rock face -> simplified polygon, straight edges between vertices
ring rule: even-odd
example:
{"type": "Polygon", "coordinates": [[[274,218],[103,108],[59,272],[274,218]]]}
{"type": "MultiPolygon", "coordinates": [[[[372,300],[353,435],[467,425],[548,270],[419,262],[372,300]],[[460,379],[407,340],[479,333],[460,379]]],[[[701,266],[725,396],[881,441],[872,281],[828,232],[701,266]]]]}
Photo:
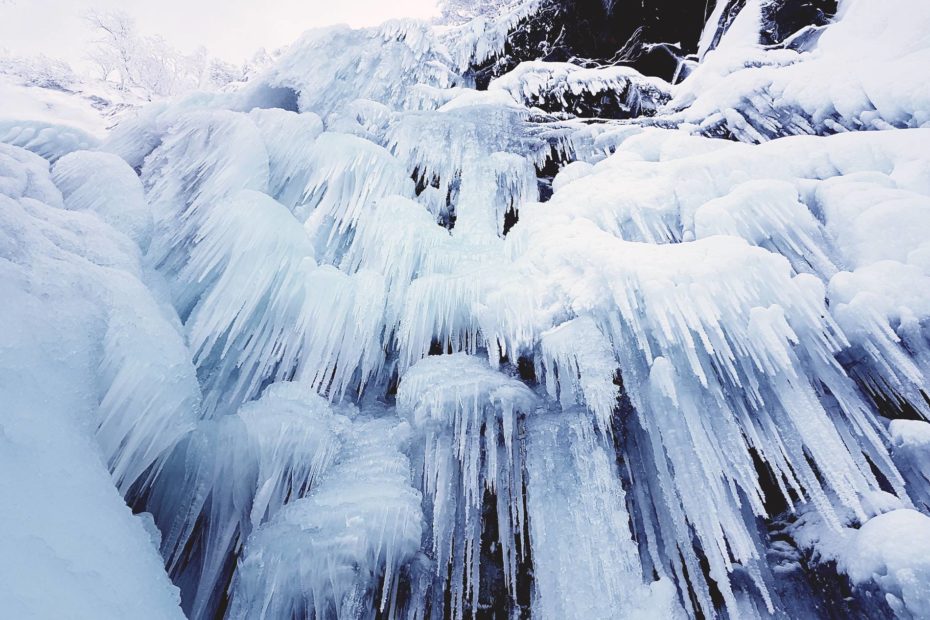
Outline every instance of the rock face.
{"type": "Polygon", "coordinates": [[[781,0],[766,3],[762,5],[763,26],[761,33],[761,42],[768,45],[780,44],[785,41],[795,33],[809,26],[817,27],[826,25],[835,14],[837,10],[837,0],[781,0]]]}
{"type": "MultiPolygon", "coordinates": [[[[678,75],[681,59],[697,53],[706,24],[713,34],[710,47],[715,47],[741,10],[746,6],[747,0],[725,0],[721,7],[713,0],[706,2],[677,2],[669,0],[544,0],[535,13],[523,20],[511,31],[503,54],[473,69],[478,88],[486,87],[490,80],[512,69],[521,62],[534,60],[569,61],[585,66],[619,64],[633,67],[645,75],[660,77],[671,82],[678,75]]],[[[836,12],[837,0],[763,0],[760,4],[761,15],[760,42],[766,45],[780,44],[801,29],[825,25],[836,12]]]]}
{"type": "Polygon", "coordinates": [[[622,0],[610,3],[599,0],[545,0],[536,13],[518,25],[510,34],[503,56],[475,69],[478,87],[485,85],[490,79],[508,71],[524,60],[566,61],[573,60],[583,65],[618,61],[633,66],[645,74],[672,79],[677,67],[677,56],[694,52],[708,14],[703,2],[688,2],[622,0]]]}

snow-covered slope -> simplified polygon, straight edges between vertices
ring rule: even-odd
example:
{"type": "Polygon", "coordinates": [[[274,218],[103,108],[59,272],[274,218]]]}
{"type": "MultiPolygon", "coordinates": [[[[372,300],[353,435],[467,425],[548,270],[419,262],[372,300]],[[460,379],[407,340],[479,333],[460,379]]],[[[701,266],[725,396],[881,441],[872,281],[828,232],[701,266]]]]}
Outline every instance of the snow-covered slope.
{"type": "MultiPolygon", "coordinates": [[[[500,14],[449,27],[400,20],[363,31],[337,27],[307,32],[275,65],[237,91],[196,95],[144,107],[100,134],[56,99],[46,111],[0,112],[7,133],[0,154],[0,285],[7,336],[0,344],[0,431],[5,552],[30,570],[0,579],[0,603],[16,617],[50,617],[61,600],[82,617],[178,616],[178,603],[190,618],[469,618],[928,617],[930,423],[930,90],[917,76],[930,61],[930,12],[917,0],[849,0],[811,12],[788,0],[721,3],[704,21],[663,29],[646,19],[640,36],[681,31],[674,84],[638,73],[636,58],[522,57],[548,44],[551,27],[576,27],[594,14],[639,16],[626,3],[516,2],[500,14]],[[68,142],[78,129],[100,141],[68,142]]],[[[581,49],[573,32],[561,49],[581,49]]]]}
{"type": "MultiPolygon", "coordinates": [[[[0,510],[0,548],[6,561],[1,571],[3,616],[18,618],[180,618],[179,595],[164,574],[152,540],[160,535],[150,525],[152,516],[133,516],[113,482],[129,484],[143,475],[156,458],[192,426],[200,394],[181,334],[144,284],[154,282],[141,265],[138,246],[103,221],[87,205],[63,196],[50,177],[48,161],[19,148],[0,144],[0,288],[3,300],[0,310],[5,327],[0,356],[0,430],[3,506],[0,510]]],[[[114,173],[123,169],[134,179],[141,200],[141,187],[126,164],[111,156],[108,161],[114,173]]]]}

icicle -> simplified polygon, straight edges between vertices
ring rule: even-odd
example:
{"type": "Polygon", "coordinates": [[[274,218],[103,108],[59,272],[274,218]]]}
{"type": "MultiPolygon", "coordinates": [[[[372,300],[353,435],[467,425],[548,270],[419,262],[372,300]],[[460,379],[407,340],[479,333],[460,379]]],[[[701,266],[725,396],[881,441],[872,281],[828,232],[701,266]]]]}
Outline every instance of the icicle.
{"type": "Polygon", "coordinates": [[[822,248],[829,247],[818,223],[804,204],[799,202],[796,189],[791,184],[775,181],[752,181],[740,185],[726,196],[707,202],[698,209],[694,216],[694,232],[696,239],[721,234],[737,236],[788,258],[798,273],[813,272],[828,280],[837,271],[836,267],[822,248]]]}
{"type": "Polygon", "coordinates": [[[96,433],[97,440],[108,459],[111,471],[119,489],[125,496],[135,482],[149,483],[159,464],[186,432],[192,429],[200,414],[201,394],[187,348],[176,327],[167,321],[142,285],[128,278],[112,277],[114,286],[109,294],[112,305],[103,342],[103,356],[99,369],[102,394],[96,433]]]}
{"type": "Polygon", "coordinates": [[[482,241],[504,234],[504,217],[507,212],[518,212],[524,204],[536,200],[538,196],[535,174],[532,163],[523,157],[508,153],[496,152],[484,157],[466,160],[461,171],[461,181],[456,208],[457,219],[454,234],[459,237],[475,241],[482,241]]]}
{"type": "Polygon", "coordinates": [[[313,111],[325,119],[347,101],[366,99],[393,106],[403,102],[409,88],[416,84],[427,84],[441,88],[450,87],[462,79],[450,69],[447,51],[426,23],[409,20],[396,20],[374,28],[354,30],[345,25],[311,30],[292,46],[270,70],[247,89],[254,93],[269,88],[289,88],[299,94],[297,102],[300,112],[313,111]]]}
{"type": "MultiPolygon", "coordinates": [[[[15,568],[2,570],[4,606],[15,616],[50,617],[64,613],[88,617],[101,613],[144,618],[182,618],[176,589],[169,583],[140,518],[134,517],[117,492],[144,487],[166,453],[196,419],[199,392],[189,355],[177,328],[177,321],[147,287],[136,244],[88,210],[68,210],[49,174],[48,162],[22,149],[0,143],[0,315],[5,328],[0,354],[0,456],[3,472],[3,554],[15,568]]],[[[97,188],[99,201],[114,205],[119,186],[97,188]]]]}
{"type": "Polygon", "coordinates": [[[644,582],[637,548],[631,537],[629,521],[613,448],[598,439],[587,413],[576,408],[527,419],[527,504],[530,543],[533,555],[534,589],[533,616],[543,619],[620,617],[627,618],[683,618],[672,583],[666,578],[652,584],[651,590],[644,582]]]}
{"type": "MultiPolygon", "coordinates": [[[[511,153],[526,158],[535,157],[546,145],[544,141],[514,130],[525,123],[526,112],[519,108],[496,105],[482,105],[479,100],[472,105],[464,105],[434,112],[404,114],[389,132],[387,138],[388,148],[415,173],[420,181],[435,182],[443,194],[447,194],[468,164],[477,165],[494,153],[511,153]]],[[[519,187],[523,180],[515,175],[504,182],[516,181],[519,187]]],[[[522,170],[520,163],[509,163],[513,170],[522,170]]]]}
{"type": "MultiPolygon", "coordinates": [[[[534,579],[534,616],[680,616],[671,586],[688,616],[782,614],[758,525],[780,498],[794,514],[840,536],[852,521],[874,520],[878,484],[926,503],[928,483],[916,430],[893,423],[890,438],[869,400],[926,416],[929,367],[927,143],[927,125],[928,93],[899,78],[925,69],[928,12],[895,0],[855,2],[821,36],[815,53],[758,47],[760,1],[747,2],[721,44],[712,23],[698,46],[703,60],[674,88],[624,69],[527,62],[478,92],[473,75],[506,67],[507,31],[540,7],[532,0],[511,4],[497,16],[447,28],[403,20],[364,30],[337,27],[312,31],[241,91],[151,107],[113,134],[106,145],[140,170],[149,209],[130,170],[109,156],[81,152],[59,159],[53,187],[42,162],[0,146],[0,288],[19,304],[59,303],[72,338],[36,350],[81,381],[61,381],[62,402],[89,413],[103,457],[133,507],[154,513],[167,563],[192,617],[213,617],[231,594],[231,617],[437,617],[481,614],[482,585],[498,568],[482,566],[482,543],[499,542],[510,611],[516,614],[520,578],[534,579]],[[656,116],[619,121],[553,118],[529,107],[598,95],[656,116]],[[535,391],[495,368],[528,377],[530,355],[542,384],[535,391]],[[366,417],[334,414],[328,402],[359,402],[366,417]],[[142,285],[160,291],[162,277],[181,320],[142,285]],[[551,201],[536,203],[555,168],[577,158],[555,176],[551,201]],[[629,516],[618,462],[630,477],[629,516]],[[830,138],[786,135],[847,132],[830,138]]],[[[57,156],[69,149],[66,131],[33,136],[29,127],[6,135],[57,156]]],[[[901,584],[888,579],[886,593],[912,606],[901,584]]]]}
{"type": "Polygon", "coordinates": [[[303,288],[308,270],[313,270],[312,248],[303,228],[280,203],[259,192],[243,191],[212,210],[203,221],[189,260],[179,276],[187,285],[178,303],[183,307],[192,307],[187,324],[191,346],[204,381],[207,413],[235,407],[254,396],[268,378],[280,378],[293,367],[301,335],[292,330],[301,309],[303,288]]]}
{"type": "Polygon", "coordinates": [[[310,172],[300,205],[296,211],[297,217],[307,221],[307,227],[323,246],[333,245],[340,249],[333,240],[355,227],[363,212],[379,200],[392,194],[410,198],[414,197],[414,185],[408,174],[394,157],[382,147],[356,136],[326,132],[317,138],[306,164],[310,172]]]}
{"type": "Polygon", "coordinates": [[[269,174],[268,194],[292,210],[300,204],[303,193],[313,168],[308,163],[314,151],[314,142],[323,131],[323,124],[319,117],[311,113],[298,114],[278,109],[253,109],[248,116],[259,129],[269,157],[269,174]]]}
{"type": "Polygon", "coordinates": [[[341,268],[349,272],[355,272],[361,269],[381,272],[384,277],[385,290],[388,297],[385,324],[388,331],[392,330],[398,323],[407,291],[413,281],[427,270],[426,257],[434,253],[450,239],[449,234],[437,224],[435,218],[421,204],[400,196],[388,196],[378,202],[372,212],[360,221],[350,248],[343,258],[341,268]]]}
{"type": "Polygon", "coordinates": [[[409,485],[410,463],[397,447],[403,439],[405,425],[395,426],[388,420],[357,421],[345,431],[345,448],[339,459],[316,488],[305,498],[292,501],[273,519],[254,533],[246,545],[242,562],[233,585],[229,618],[331,617],[348,620],[369,615],[377,608],[389,619],[398,615],[397,592],[402,570],[419,549],[422,529],[421,495],[409,485]]]}
{"type": "Polygon", "coordinates": [[[618,396],[618,389],[614,382],[617,366],[610,344],[590,317],[581,317],[565,323],[540,335],[540,348],[547,392],[554,399],[558,398],[563,409],[568,409],[577,404],[587,404],[595,416],[597,428],[603,433],[610,435],[612,419],[618,396]]]}
{"type": "Polygon", "coordinates": [[[199,234],[203,219],[224,199],[242,189],[265,191],[268,185],[268,156],[258,130],[245,115],[223,112],[195,112],[182,116],[163,137],[161,144],[145,161],[141,176],[153,213],[155,232],[149,255],[152,262],[169,277],[176,275],[186,262],[199,234]]]}
{"type": "Polygon", "coordinates": [[[529,413],[535,405],[535,397],[523,384],[489,368],[485,360],[464,354],[432,357],[422,360],[403,376],[398,393],[398,411],[410,421],[422,451],[416,458],[424,498],[432,519],[432,547],[440,590],[451,592],[454,619],[463,617],[466,603],[471,601],[471,613],[476,612],[479,595],[478,581],[485,491],[496,494],[505,579],[512,596],[516,596],[516,552],[512,541],[525,541],[525,516],[523,512],[523,478],[522,451],[518,434],[519,415],[529,413]],[[446,577],[451,567],[452,581],[446,577]]]}
{"type": "MultiPolygon", "coordinates": [[[[715,581],[731,607],[737,602],[727,583],[733,560],[750,567],[760,561],[759,550],[740,507],[747,500],[754,514],[765,514],[750,449],[757,451],[795,490],[806,493],[829,518],[833,510],[821,486],[820,475],[845,505],[859,511],[859,496],[878,486],[860,451],[879,454],[885,450],[873,422],[861,416],[862,403],[833,357],[845,343],[826,314],[823,286],[811,276],[792,277],[786,260],[732,238],[718,237],[685,244],[657,246],[624,242],[588,226],[573,224],[560,226],[556,243],[538,239],[518,259],[535,273],[559,274],[553,282],[573,293],[573,308],[587,310],[607,329],[629,394],[650,439],[664,497],[658,511],[678,512],[675,538],[685,542],[687,529],[694,529],[715,581]],[[575,271],[563,268],[556,247],[583,243],[571,255],[587,257],[580,274],[608,287],[609,293],[580,283],[575,271]],[[830,386],[843,404],[843,421],[834,421],[814,391],[821,382],[830,386]],[[866,447],[848,446],[840,430],[850,423],[866,447]],[[808,456],[820,471],[806,467],[808,456]]],[[[886,458],[882,468],[890,480],[900,479],[886,458]]],[[[689,542],[680,550],[690,564],[695,562],[689,542]]],[[[767,587],[757,580],[763,597],[767,587]]],[[[693,567],[686,572],[695,580],[693,567]]]]}
{"type": "Polygon", "coordinates": [[[334,461],[342,443],[341,433],[348,422],[344,417],[333,414],[328,404],[304,384],[282,383],[271,386],[261,399],[245,406],[238,414],[203,423],[182,443],[165,465],[155,482],[145,508],[153,513],[163,534],[162,549],[168,569],[185,592],[186,608],[193,618],[212,617],[228,576],[227,566],[251,531],[278,513],[287,501],[306,495],[334,461]]]}

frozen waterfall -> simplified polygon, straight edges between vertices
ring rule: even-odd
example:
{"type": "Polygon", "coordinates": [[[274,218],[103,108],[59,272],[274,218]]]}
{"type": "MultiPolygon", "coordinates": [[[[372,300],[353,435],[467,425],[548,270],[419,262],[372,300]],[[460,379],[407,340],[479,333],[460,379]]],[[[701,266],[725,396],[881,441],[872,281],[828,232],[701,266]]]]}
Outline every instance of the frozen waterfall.
{"type": "MultiPolygon", "coordinates": [[[[0,509],[0,616],[14,618],[501,619],[930,617],[930,84],[930,5],[920,0],[840,0],[835,14],[773,44],[785,0],[712,3],[671,83],[628,66],[575,58],[514,60],[521,40],[573,2],[530,0],[456,26],[399,21],[361,30],[340,26],[308,32],[265,72],[238,89],[153,104],[122,120],[95,150],[78,150],[67,128],[0,125],[0,509]]],[[[593,2],[619,20],[626,4],[593,2]]]]}

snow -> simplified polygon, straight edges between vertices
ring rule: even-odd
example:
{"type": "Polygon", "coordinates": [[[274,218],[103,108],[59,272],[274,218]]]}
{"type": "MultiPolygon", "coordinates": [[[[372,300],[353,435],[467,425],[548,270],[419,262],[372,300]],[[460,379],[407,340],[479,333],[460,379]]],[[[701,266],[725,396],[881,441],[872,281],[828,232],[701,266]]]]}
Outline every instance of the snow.
{"type": "Polygon", "coordinates": [[[502,90],[529,107],[539,106],[545,109],[548,102],[557,102],[564,109],[573,109],[570,100],[581,95],[599,97],[611,94],[621,98],[622,104],[631,115],[654,112],[671,99],[671,88],[664,80],[644,76],[634,69],[622,66],[598,68],[583,68],[574,64],[535,61],[522,63],[512,71],[492,81],[489,87],[490,91],[502,90]]]}
{"type": "Polygon", "coordinates": [[[137,254],[130,240],[105,225],[92,214],[64,210],[61,193],[53,186],[46,161],[19,148],[0,144],[0,260],[3,322],[9,327],[0,350],[0,388],[5,398],[0,416],[0,457],[4,473],[0,480],[5,503],[0,518],[4,533],[0,546],[7,560],[2,572],[4,613],[16,617],[98,617],[180,618],[179,597],[166,575],[141,519],[135,519],[117,491],[140,478],[193,419],[199,393],[186,350],[173,324],[165,317],[141,281],[137,254]],[[141,377],[156,379],[139,384],[141,377]]]}
{"type": "Polygon", "coordinates": [[[927,458],[930,453],[930,423],[919,420],[908,420],[898,419],[891,422],[888,428],[892,438],[892,452],[895,462],[908,483],[908,493],[915,505],[925,511],[930,507],[930,494],[927,490],[927,481],[930,481],[930,468],[927,458]]]}
{"type": "Polygon", "coordinates": [[[846,572],[854,582],[862,582],[873,578],[884,592],[890,607],[899,615],[910,614],[913,618],[926,617],[930,612],[930,592],[927,587],[930,580],[930,517],[910,509],[899,509],[875,517],[866,522],[856,533],[849,550],[841,559],[840,568],[846,572]]]}
{"type": "Polygon", "coordinates": [[[760,3],[750,1],[740,13],[718,50],[708,52],[699,66],[677,89],[669,108],[681,110],[676,118],[688,123],[703,124],[705,132],[722,126],[738,138],[756,142],[787,133],[831,133],[852,130],[924,126],[930,119],[930,91],[925,83],[905,77],[918,74],[928,61],[927,29],[930,13],[926,4],[909,0],[841,2],[840,19],[824,31],[813,51],[801,52],[785,49],[765,50],[745,46],[754,29],[736,26],[749,23],[749,15],[760,3]],[[723,45],[732,34],[734,45],[723,45]]]}
{"type": "Polygon", "coordinates": [[[375,28],[353,30],[344,25],[312,30],[304,34],[264,76],[258,79],[252,89],[267,87],[291,89],[297,93],[299,111],[314,111],[325,119],[343,103],[356,99],[367,99],[390,105],[402,104],[411,85],[423,83],[440,88],[446,88],[456,85],[457,77],[442,61],[448,62],[448,52],[433,34],[426,23],[413,20],[396,20],[375,28]],[[314,72],[306,72],[306,66],[314,66],[314,72]]]}
{"type": "Polygon", "coordinates": [[[846,527],[839,531],[831,531],[815,518],[804,517],[799,521],[797,537],[801,544],[816,551],[818,561],[831,560],[836,561],[838,570],[847,575],[854,585],[876,587],[895,617],[904,618],[923,618],[929,614],[927,585],[930,572],[930,516],[904,506],[894,498],[875,495],[873,499],[872,514],[858,527],[846,527]]]}
{"type": "Polygon", "coordinates": [[[100,113],[92,107],[90,101],[53,88],[41,88],[24,84],[22,80],[8,74],[0,74],[0,117],[9,128],[14,121],[40,123],[50,127],[70,128],[76,135],[82,135],[94,144],[106,134],[107,123],[100,113]]]}

